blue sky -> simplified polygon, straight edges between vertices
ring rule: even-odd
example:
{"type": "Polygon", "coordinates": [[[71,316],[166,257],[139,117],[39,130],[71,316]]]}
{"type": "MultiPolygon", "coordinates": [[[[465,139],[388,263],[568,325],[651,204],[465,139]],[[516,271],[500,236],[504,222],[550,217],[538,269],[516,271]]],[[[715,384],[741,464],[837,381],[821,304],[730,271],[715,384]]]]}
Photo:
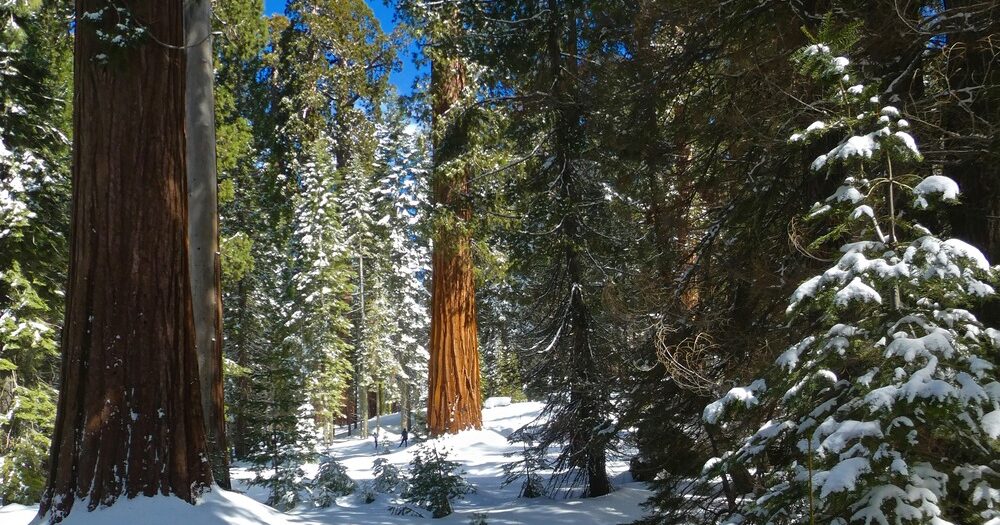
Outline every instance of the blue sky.
{"type": "MultiPolygon", "coordinates": [[[[403,50],[399,57],[402,61],[402,70],[391,74],[389,79],[396,87],[400,94],[408,94],[412,92],[412,84],[417,75],[424,72],[423,68],[419,68],[412,62],[412,55],[415,49],[403,50]]],[[[383,31],[387,33],[391,32],[395,26],[394,17],[395,8],[386,5],[382,0],[365,0],[380,21],[383,31]]],[[[264,10],[266,15],[283,12],[286,0],[264,0],[264,10]]]]}

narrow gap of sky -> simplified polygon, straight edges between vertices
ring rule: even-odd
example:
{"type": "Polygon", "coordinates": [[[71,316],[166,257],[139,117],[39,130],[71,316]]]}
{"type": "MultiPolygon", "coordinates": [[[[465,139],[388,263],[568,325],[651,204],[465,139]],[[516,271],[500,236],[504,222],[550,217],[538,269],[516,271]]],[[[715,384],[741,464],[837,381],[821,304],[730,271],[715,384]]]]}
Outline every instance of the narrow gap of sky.
{"type": "MultiPolygon", "coordinates": [[[[398,50],[398,57],[401,62],[401,70],[392,72],[390,76],[390,81],[396,88],[398,93],[402,95],[408,95],[412,93],[413,84],[416,77],[424,72],[422,68],[417,66],[413,61],[413,54],[416,50],[414,45],[407,49],[398,50]]],[[[382,30],[386,33],[391,33],[395,26],[394,16],[395,8],[387,5],[381,0],[365,0],[380,22],[382,30]]],[[[264,0],[264,15],[283,14],[285,6],[285,0],[264,0]]]]}

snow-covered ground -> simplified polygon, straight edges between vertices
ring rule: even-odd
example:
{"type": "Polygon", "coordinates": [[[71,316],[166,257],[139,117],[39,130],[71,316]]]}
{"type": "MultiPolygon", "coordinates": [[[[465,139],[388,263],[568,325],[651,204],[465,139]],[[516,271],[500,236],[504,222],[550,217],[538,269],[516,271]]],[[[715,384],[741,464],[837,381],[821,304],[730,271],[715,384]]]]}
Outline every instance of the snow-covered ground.
{"type": "MultiPolygon", "coordinates": [[[[437,440],[439,447],[450,449],[450,458],[461,463],[466,479],[476,487],[475,493],[455,502],[455,514],[439,520],[409,516],[394,516],[388,510],[390,502],[384,494],[368,505],[356,494],[338,498],[335,505],[327,508],[317,508],[305,503],[287,513],[280,513],[260,503],[266,499],[266,489],[258,486],[250,487],[245,483],[254,475],[244,465],[233,468],[234,488],[246,494],[217,491],[193,507],[175,498],[156,498],[121,501],[109,508],[93,512],[72,512],[66,525],[117,524],[248,525],[266,524],[281,525],[381,525],[423,523],[468,524],[474,515],[482,514],[489,525],[605,525],[631,522],[643,515],[640,505],[650,494],[643,484],[631,482],[622,462],[609,462],[617,491],[604,497],[585,499],[518,499],[519,484],[502,488],[503,464],[511,460],[504,453],[521,451],[521,445],[508,443],[507,436],[536,417],[541,409],[542,404],[529,402],[484,409],[484,430],[464,432],[437,440]]],[[[327,451],[345,466],[350,477],[357,481],[372,480],[372,463],[376,457],[372,440],[346,437],[337,438],[327,451]]],[[[418,444],[413,438],[409,447],[399,449],[399,415],[389,415],[381,418],[384,439],[391,443],[389,454],[383,456],[405,472],[418,444]]],[[[0,525],[27,525],[33,518],[37,508],[12,505],[0,508],[0,525]]],[[[305,469],[310,476],[315,472],[316,465],[307,465],[305,469]]]]}
{"type": "MultiPolygon", "coordinates": [[[[81,503],[81,509],[75,509],[62,523],[68,525],[280,525],[290,525],[296,522],[279,512],[240,494],[220,490],[216,490],[204,495],[195,507],[178,498],[168,497],[121,499],[110,507],[88,513],[81,503]]],[[[0,525],[24,525],[32,522],[38,508],[15,505],[0,507],[0,525]]]]}

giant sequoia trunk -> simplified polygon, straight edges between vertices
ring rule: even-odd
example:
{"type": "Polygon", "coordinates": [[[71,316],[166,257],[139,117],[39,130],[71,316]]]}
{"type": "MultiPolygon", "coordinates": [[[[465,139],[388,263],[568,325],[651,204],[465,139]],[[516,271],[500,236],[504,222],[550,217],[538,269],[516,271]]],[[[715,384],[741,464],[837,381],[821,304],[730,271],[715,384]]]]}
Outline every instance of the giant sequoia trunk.
{"type": "MultiPolygon", "coordinates": [[[[39,513],[51,522],[59,522],[81,498],[89,508],[112,504],[120,496],[172,494],[190,502],[211,483],[201,406],[189,280],[185,159],[185,52],[144,39],[116,52],[105,66],[95,56],[111,51],[96,38],[94,24],[81,20],[84,14],[97,12],[109,4],[100,0],[77,0],[74,87],[73,207],[69,285],[62,343],[63,359],[59,404],[51,451],[51,470],[39,513]]],[[[163,43],[184,42],[182,0],[134,1],[118,2],[163,43]]],[[[114,34],[116,21],[109,15],[97,29],[114,34]]]]}
{"type": "Polygon", "coordinates": [[[471,217],[471,208],[468,201],[469,177],[467,171],[442,170],[446,162],[462,154],[465,146],[463,127],[456,115],[447,114],[459,101],[466,82],[466,72],[460,59],[450,57],[438,58],[432,62],[432,81],[433,113],[436,141],[434,145],[434,171],[432,183],[432,197],[434,204],[448,211],[448,220],[442,221],[435,232],[432,259],[432,281],[428,411],[427,420],[429,432],[434,436],[473,428],[481,428],[482,422],[478,342],[471,238],[466,226],[471,217]]]}
{"type": "Polygon", "coordinates": [[[224,488],[230,488],[229,465],[225,432],[222,338],[221,264],[219,250],[219,235],[214,112],[214,76],[211,31],[211,0],[186,0],[185,5],[185,28],[187,48],[186,84],[187,134],[187,172],[189,207],[189,241],[192,297],[203,410],[210,461],[215,481],[224,488]]]}

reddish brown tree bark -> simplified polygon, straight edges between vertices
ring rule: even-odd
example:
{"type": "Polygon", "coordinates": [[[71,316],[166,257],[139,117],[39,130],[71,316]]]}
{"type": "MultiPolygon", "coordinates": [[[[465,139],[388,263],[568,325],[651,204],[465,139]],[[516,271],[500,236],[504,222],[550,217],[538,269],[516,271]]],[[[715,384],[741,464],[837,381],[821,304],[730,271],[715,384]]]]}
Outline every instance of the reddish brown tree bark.
{"type": "MultiPolygon", "coordinates": [[[[64,329],[62,336],[63,362],[58,411],[51,452],[51,471],[39,514],[56,523],[68,514],[78,498],[85,500],[89,509],[112,504],[120,496],[172,494],[191,502],[211,481],[199,389],[188,262],[185,157],[185,53],[147,38],[114,51],[97,39],[94,24],[82,20],[83,14],[98,12],[109,4],[99,0],[77,0],[74,87],[73,206],[70,271],[64,329]],[[106,66],[95,56],[111,52],[106,66]]],[[[184,42],[182,0],[133,1],[117,2],[162,43],[184,42]]],[[[98,23],[99,29],[115,35],[113,15],[98,23]]]]}
{"type": "Polygon", "coordinates": [[[449,211],[448,220],[442,221],[435,232],[432,259],[431,336],[430,342],[429,383],[427,424],[431,436],[482,427],[480,379],[474,280],[470,235],[466,226],[473,213],[467,197],[469,186],[468,173],[442,169],[447,162],[462,154],[464,147],[464,132],[457,116],[447,114],[458,103],[466,83],[466,72],[461,60],[451,57],[434,57],[431,83],[435,132],[434,157],[435,166],[432,183],[432,197],[435,204],[449,211]]]}

